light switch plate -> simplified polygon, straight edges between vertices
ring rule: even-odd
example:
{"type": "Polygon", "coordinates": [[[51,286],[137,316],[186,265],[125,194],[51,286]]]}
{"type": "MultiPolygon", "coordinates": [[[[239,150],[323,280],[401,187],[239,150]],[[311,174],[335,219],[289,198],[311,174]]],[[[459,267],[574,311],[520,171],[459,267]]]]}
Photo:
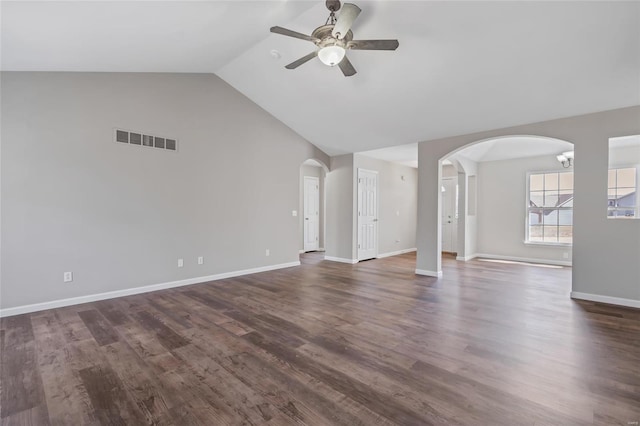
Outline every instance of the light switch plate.
{"type": "Polygon", "coordinates": [[[179,268],[183,267],[184,266],[184,262],[183,259],[178,259],[178,260],[177,264],[179,268]]]}

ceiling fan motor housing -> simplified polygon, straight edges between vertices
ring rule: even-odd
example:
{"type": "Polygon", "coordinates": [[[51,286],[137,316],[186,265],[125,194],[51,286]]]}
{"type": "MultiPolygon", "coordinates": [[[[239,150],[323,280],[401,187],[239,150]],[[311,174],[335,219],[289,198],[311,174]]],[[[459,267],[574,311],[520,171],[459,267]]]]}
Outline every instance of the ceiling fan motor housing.
{"type": "Polygon", "coordinates": [[[315,43],[319,48],[336,45],[347,49],[347,43],[353,39],[353,34],[351,30],[348,31],[346,35],[342,39],[338,39],[332,36],[332,31],[335,25],[326,25],[316,28],[313,32],[311,36],[319,40],[315,43]]]}

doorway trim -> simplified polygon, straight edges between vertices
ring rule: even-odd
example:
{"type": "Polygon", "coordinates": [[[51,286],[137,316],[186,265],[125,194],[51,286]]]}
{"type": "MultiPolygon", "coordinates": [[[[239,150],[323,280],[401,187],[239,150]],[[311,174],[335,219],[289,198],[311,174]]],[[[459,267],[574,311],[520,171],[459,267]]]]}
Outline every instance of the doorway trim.
{"type": "Polygon", "coordinates": [[[378,171],[359,168],[357,170],[357,212],[356,220],[357,226],[356,234],[357,240],[356,252],[358,261],[373,259],[378,256],[379,222],[379,175],[378,171]],[[375,176],[375,199],[374,204],[375,211],[373,215],[362,215],[361,209],[363,198],[363,188],[362,183],[364,178],[362,174],[370,174],[375,176]],[[374,236],[373,237],[373,248],[368,250],[371,254],[363,254],[364,248],[361,248],[363,237],[362,230],[366,222],[373,227],[374,236]]]}
{"type": "Polygon", "coordinates": [[[441,250],[441,254],[451,254],[457,256],[458,250],[458,244],[459,204],[459,179],[457,175],[455,176],[441,177],[441,184],[442,188],[441,199],[442,204],[441,213],[443,217],[441,217],[441,239],[442,237],[441,250]],[[447,222],[449,226],[445,223],[444,215],[448,215],[447,222]],[[444,244],[448,236],[448,245],[444,244]],[[446,197],[449,206],[445,201],[446,197]],[[446,191],[452,191],[448,194],[446,191]]]}
{"type": "Polygon", "coordinates": [[[320,234],[320,178],[313,176],[303,176],[303,252],[316,251],[320,250],[320,242],[319,240],[320,234]],[[308,211],[309,209],[314,210],[308,204],[309,197],[308,190],[309,190],[308,181],[311,185],[315,185],[315,195],[314,199],[315,209],[315,213],[312,211],[308,211]],[[309,228],[311,224],[314,224],[314,236],[310,237],[316,239],[312,242],[309,242],[309,228]]]}

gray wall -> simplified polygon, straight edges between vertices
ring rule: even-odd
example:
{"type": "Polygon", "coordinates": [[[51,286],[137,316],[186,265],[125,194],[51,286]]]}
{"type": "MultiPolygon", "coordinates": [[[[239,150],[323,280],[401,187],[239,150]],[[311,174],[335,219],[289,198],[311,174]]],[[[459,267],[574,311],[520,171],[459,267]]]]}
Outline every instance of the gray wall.
{"type": "MultiPolygon", "coordinates": [[[[378,253],[381,255],[415,248],[416,225],[417,219],[417,169],[399,164],[367,157],[357,153],[354,157],[354,165],[356,169],[361,168],[378,172],[379,219],[378,224],[378,253]]],[[[357,178],[354,189],[357,199],[357,178]]]]}
{"type": "Polygon", "coordinates": [[[355,259],[354,250],[354,224],[353,220],[354,212],[354,179],[353,154],[347,154],[330,158],[330,171],[326,177],[326,209],[325,256],[346,260],[355,259]]]}
{"type": "Polygon", "coordinates": [[[640,106],[616,110],[448,138],[419,143],[419,188],[417,245],[418,249],[417,271],[440,272],[439,203],[439,173],[438,160],[467,145],[494,137],[517,135],[532,135],[552,137],[574,143],[576,161],[574,169],[575,200],[574,214],[573,272],[572,291],[581,293],[627,299],[636,301],[640,299],[640,220],[607,220],[606,213],[608,154],[608,138],[640,134],[640,106]]]}
{"type": "Polygon", "coordinates": [[[300,164],[308,158],[319,158],[328,163],[327,156],[213,74],[2,73],[1,246],[1,307],[6,308],[215,274],[298,261],[299,241],[298,220],[290,212],[298,209],[300,164]],[[113,142],[114,126],[178,138],[180,151],[174,153],[113,142]],[[62,283],[63,271],[74,271],[73,283],[62,283]],[[196,265],[197,256],[205,256],[205,265],[196,265]],[[177,258],[184,258],[184,268],[177,268],[177,258]]]}
{"type": "Polygon", "coordinates": [[[554,155],[484,162],[478,163],[478,192],[477,253],[484,254],[544,261],[563,262],[571,262],[572,246],[533,245],[524,243],[527,211],[527,201],[526,186],[527,172],[564,170],[554,155]],[[564,257],[565,252],[568,257],[564,257]]]}
{"type": "Polygon", "coordinates": [[[458,176],[458,172],[454,166],[452,165],[443,165],[442,168],[442,177],[456,177],[458,176]]]}

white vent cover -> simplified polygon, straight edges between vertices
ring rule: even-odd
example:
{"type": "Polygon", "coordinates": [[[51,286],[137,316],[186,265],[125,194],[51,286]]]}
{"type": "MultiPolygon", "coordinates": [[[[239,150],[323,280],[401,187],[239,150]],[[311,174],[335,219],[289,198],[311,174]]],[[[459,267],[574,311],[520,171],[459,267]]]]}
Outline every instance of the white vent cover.
{"type": "Polygon", "coordinates": [[[177,139],[174,139],[147,134],[142,132],[138,132],[119,129],[114,129],[114,140],[118,143],[125,143],[129,144],[172,151],[177,151],[177,139]]]}

